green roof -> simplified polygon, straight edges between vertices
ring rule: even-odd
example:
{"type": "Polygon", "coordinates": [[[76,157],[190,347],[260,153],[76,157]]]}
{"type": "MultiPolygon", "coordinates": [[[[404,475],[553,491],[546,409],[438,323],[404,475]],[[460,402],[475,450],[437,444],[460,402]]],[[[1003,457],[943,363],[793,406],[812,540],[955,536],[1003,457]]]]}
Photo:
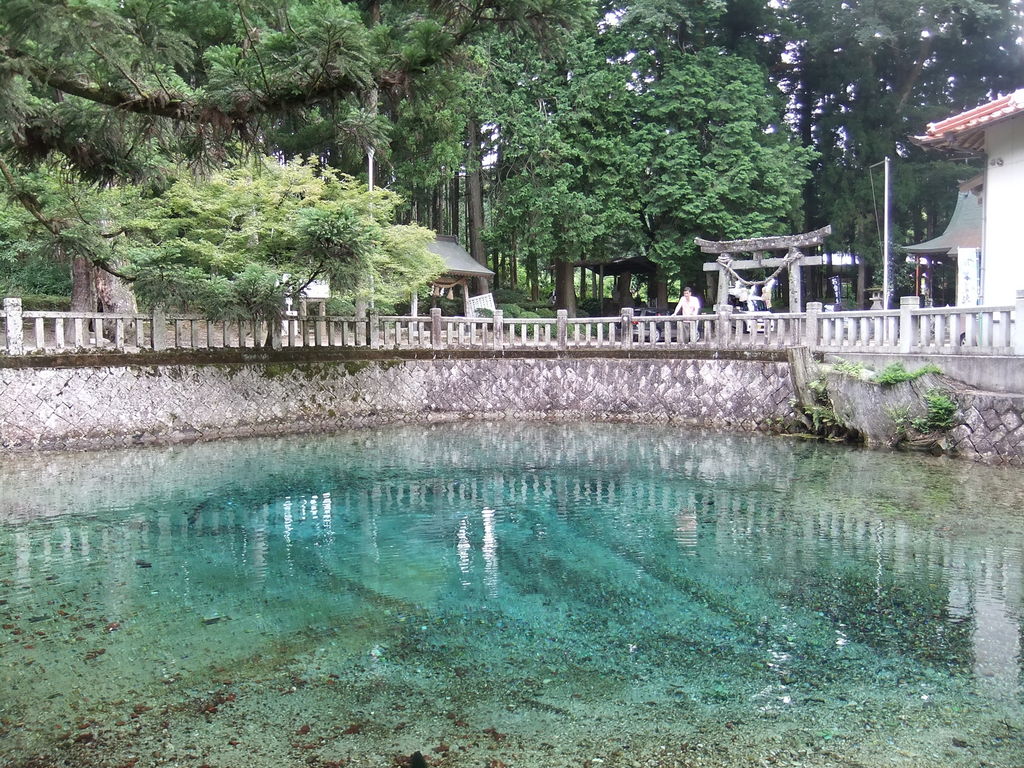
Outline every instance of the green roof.
{"type": "Polygon", "coordinates": [[[437,235],[433,243],[428,244],[427,249],[440,256],[445,262],[447,274],[458,275],[492,277],[495,273],[485,266],[478,263],[471,256],[457,241],[455,237],[444,235],[437,235]]]}
{"type": "Polygon", "coordinates": [[[961,191],[953,214],[945,230],[940,236],[921,243],[904,247],[905,252],[917,254],[938,253],[956,255],[956,248],[980,248],[982,244],[982,202],[970,191],[961,191]]]}

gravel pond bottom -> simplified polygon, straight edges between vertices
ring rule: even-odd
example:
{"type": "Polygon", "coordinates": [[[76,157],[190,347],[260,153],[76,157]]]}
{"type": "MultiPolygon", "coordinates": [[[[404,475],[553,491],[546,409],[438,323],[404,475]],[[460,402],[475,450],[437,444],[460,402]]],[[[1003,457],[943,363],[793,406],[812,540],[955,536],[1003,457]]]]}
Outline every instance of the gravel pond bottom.
{"type": "Polygon", "coordinates": [[[0,473],[0,764],[11,768],[157,766],[342,766],[611,767],[624,766],[1024,767],[1024,479],[1020,471],[790,440],[636,425],[450,424],[110,452],[6,456],[0,473]]]}

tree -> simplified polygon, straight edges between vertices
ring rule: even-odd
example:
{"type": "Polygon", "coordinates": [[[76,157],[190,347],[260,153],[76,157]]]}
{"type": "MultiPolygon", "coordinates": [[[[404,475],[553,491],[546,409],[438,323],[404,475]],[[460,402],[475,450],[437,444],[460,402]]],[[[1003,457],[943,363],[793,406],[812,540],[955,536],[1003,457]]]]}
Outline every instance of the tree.
{"type": "MultiPolygon", "coordinates": [[[[369,148],[378,148],[386,159],[390,121],[377,108],[378,97],[393,106],[407,96],[418,78],[457,64],[479,29],[497,26],[542,32],[546,28],[572,22],[585,0],[472,0],[468,2],[382,2],[340,3],[329,0],[241,0],[227,5],[201,0],[78,0],[6,0],[0,20],[0,153],[31,168],[56,156],[83,179],[119,185],[145,182],[162,173],[165,163],[183,161],[208,174],[249,150],[288,158],[314,153],[323,164],[355,171],[369,148]]],[[[86,295],[81,277],[76,282],[78,294],[86,295]]]]}
{"type": "Polygon", "coordinates": [[[304,143],[339,144],[341,153],[384,138],[385,129],[361,101],[368,92],[401,98],[419,75],[455,61],[480,29],[498,25],[535,31],[572,22],[583,6],[582,0],[472,0],[468,3],[445,0],[428,5],[411,2],[338,3],[331,0],[242,0],[229,4],[213,4],[200,0],[82,0],[73,4],[54,0],[6,0],[0,27],[0,113],[5,118],[7,147],[35,160],[58,151],[86,175],[127,180],[142,172],[138,142],[149,141],[216,168],[235,141],[267,151],[276,151],[275,138],[281,140],[285,152],[309,149],[296,147],[297,126],[306,123],[304,143]]]}
{"type": "Polygon", "coordinates": [[[496,48],[486,85],[486,110],[481,113],[482,120],[491,127],[495,159],[491,195],[491,221],[486,233],[493,252],[510,256],[513,263],[524,263],[534,299],[538,298],[540,274],[549,266],[555,272],[556,303],[560,308],[575,309],[571,262],[615,257],[631,250],[637,242],[640,160],[633,146],[633,98],[623,77],[606,58],[593,35],[582,35],[564,40],[559,56],[548,55],[526,41],[517,46],[506,40],[496,48]]]}
{"type": "Polygon", "coordinates": [[[642,89],[641,100],[649,168],[645,187],[643,216],[650,241],[649,255],[654,260],[696,279],[700,260],[693,238],[732,239],[784,234],[802,227],[801,190],[808,177],[813,151],[799,146],[785,128],[779,108],[766,91],[764,73],[751,61],[710,47],[694,53],[671,51],[661,62],[661,76],[642,89]]]}
{"type": "Polygon", "coordinates": [[[361,182],[309,163],[268,161],[218,171],[205,181],[184,175],[160,196],[138,207],[144,214],[124,219],[127,238],[116,246],[129,266],[129,275],[140,297],[151,303],[171,303],[196,309],[211,317],[244,317],[275,320],[283,309],[285,296],[295,295],[314,280],[328,280],[335,291],[354,299],[371,297],[388,306],[443,272],[443,262],[425,249],[433,233],[414,225],[391,225],[398,197],[384,190],[366,191],[361,182]]]}
{"type": "Polygon", "coordinates": [[[935,159],[908,143],[908,136],[920,133],[928,122],[974,106],[994,95],[1020,86],[1019,73],[1024,70],[1024,51],[1018,43],[1024,27],[1024,8],[1012,0],[873,0],[847,4],[832,0],[791,0],[780,4],[776,33],[784,42],[772,67],[775,80],[790,99],[790,118],[803,143],[818,150],[819,161],[804,193],[810,227],[832,223],[834,248],[870,255],[878,263],[880,244],[873,209],[870,167],[887,155],[897,157],[896,230],[912,238],[928,222],[939,222],[950,215],[955,198],[952,176],[968,177],[974,173],[967,168],[941,170],[935,159]]]}
{"type": "Polygon", "coordinates": [[[110,218],[120,207],[122,194],[131,192],[107,185],[76,184],[72,179],[73,175],[64,163],[42,164],[35,169],[21,169],[17,175],[0,155],[0,178],[9,202],[12,222],[18,222],[19,254],[27,262],[51,262],[43,271],[49,271],[53,264],[71,265],[71,309],[75,311],[135,311],[135,300],[111,270],[110,246],[119,235],[110,218]],[[95,269],[94,264],[103,264],[107,269],[95,269]]]}

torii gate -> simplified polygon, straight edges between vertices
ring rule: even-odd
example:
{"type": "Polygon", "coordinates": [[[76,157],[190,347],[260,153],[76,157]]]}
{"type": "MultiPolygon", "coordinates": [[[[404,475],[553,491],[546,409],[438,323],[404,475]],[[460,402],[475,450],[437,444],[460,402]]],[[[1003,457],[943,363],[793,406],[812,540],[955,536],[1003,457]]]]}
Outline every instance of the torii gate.
{"type": "Polygon", "coordinates": [[[710,241],[695,237],[695,241],[703,253],[718,254],[716,261],[705,263],[702,268],[706,272],[718,271],[718,284],[717,305],[725,305],[728,301],[728,292],[732,281],[744,286],[762,286],[770,280],[774,280],[782,269],[789,268],[789,307],[792,312],[802,311],[802,290],[801,267],[824,264],[824,257],[804,255],[799,249],[821,245],[825,237],[831,233],[830,224],[820,229],[802,234],[727,241],[710,241]],[[751,281],[740,278],[737,269],[775,268],[774,274],[762,280],[751,281]],[[754,257],[748,260],[734,261],[733,254],[748,253],[754,257]],[[765,258],[765,252],[786,251],[786,256],[765,258]]]}

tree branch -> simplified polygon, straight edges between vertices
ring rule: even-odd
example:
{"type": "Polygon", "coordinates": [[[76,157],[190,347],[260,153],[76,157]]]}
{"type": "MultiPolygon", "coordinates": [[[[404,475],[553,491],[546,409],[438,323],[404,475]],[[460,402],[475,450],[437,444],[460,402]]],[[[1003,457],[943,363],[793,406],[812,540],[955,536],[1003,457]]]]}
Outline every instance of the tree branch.
{"type": "Polygon", "coordinates": [[[60,228],[55,220],[46,217],[42,212],[41,205],[35,196],[20,189],[10,168],[0,156],[0,171],[9,187],[12,195],[35,219],[55,237],[59,234],[60,228]]]}
{"type": "Polygon", "coordinates": [[[256,59],[265,88],[265,92],[269,95],[271,90],[271,86],[267,77],[265,68],[255,43],[252,37],[252,31],[248,22],[242,6],[241,0],[236,0],[236,5],[244,30],[246,40],[256,59]]]}

